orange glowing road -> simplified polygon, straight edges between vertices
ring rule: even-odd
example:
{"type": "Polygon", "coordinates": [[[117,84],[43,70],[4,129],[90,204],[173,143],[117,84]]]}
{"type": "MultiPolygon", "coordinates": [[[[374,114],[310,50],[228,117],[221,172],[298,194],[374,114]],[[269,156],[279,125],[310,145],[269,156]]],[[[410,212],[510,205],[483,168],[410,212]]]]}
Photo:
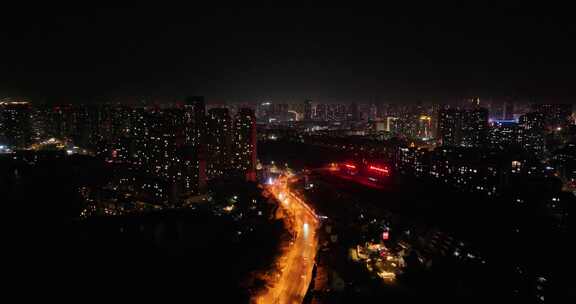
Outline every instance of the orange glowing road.
{"type": "Polygon", "coordinates": [[[255,299],[254,303],[302,303],[311,279],[318,242],[316,232],[319,225],[316,215],[312,209],[304,202],[293,194],[290,190],[287,184],[286,178],[279,178],[277,182],[269,187],[270,192],[274,195],[288,216],[287,220],[289,228],[295,237],[293,242],[288,249],[279,260],[281,270],[277,281],[270,283],[273,285],[266,292],[255,299]]]}

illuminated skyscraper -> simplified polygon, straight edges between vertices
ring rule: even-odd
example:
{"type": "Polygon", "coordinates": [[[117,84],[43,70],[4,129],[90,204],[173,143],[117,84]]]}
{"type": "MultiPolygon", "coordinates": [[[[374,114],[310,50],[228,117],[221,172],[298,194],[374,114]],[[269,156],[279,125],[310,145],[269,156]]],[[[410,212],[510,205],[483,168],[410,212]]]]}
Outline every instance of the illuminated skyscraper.
{"type": "Polygon", "coordinates": [[[431,123],[432,138],[439,138],[439,124],[441,105],[439,104],[434,104],[433,106],[432,104],[431,123]]]}
{"type": "Polygon", "coordinates": [[[259,121],[263,121],[268,122],[271,111],[271,102],[267,101],[262,103],[261,103],[256,106],[256,116],[259,121]]]}
{"type": "Polygon", "coordinates": [[[441,141],[442,145],[450,146],[454,146],[459,145],[460,140],[461,136],[461,129],[462,113],[460,110],[452,108],[444,108],[439,111],[438,136],[441,141]]]}
{"type": "Polygon", "coordinates": [[[178,108],[155,109],[141,108],[131,110],[129,127],[122,135],[112,141],[112,145],[103,145],[98,154],[102,156],[109,162],[121,164],[130,170],[124,170],[116,178],[129,184],[139,198],[155,203],[178,203],[182,197],[195,194],[202,190],[205,182],[205,165],[201,154],[196,147],[186,144],[186,109],[178,108]]]}
{"type": "Polygon", "coordinates": [[[532,153],[538,156],[542,156],[544,152],[545,148],[545,142],[544,138],[545,128],[545,119],[543,114],[538,112],[532,112],[524,115],[520,117],[519,122],[521,129],[521,144],[523,148],[527,151],[532,153]]]}
{"type": "Polygon", "coordinates": [[[463,111],[461,118],[463,119],[461,124],[462,128],[462,137],[460,141],[460,146],[469,147],[482,147],[486,145],[488,137],[489,126],[488,125],[488,110],[484,108],[478,108],[474,109],[468,110],[463,111]]]}
{"type": "Polygon", "coordinates": [[[532,110],[542,114],[544,119],[544,123],[546,128],[554,128],[563,127],[569,124],[570,118],[572,114],[572,104],[535,104],[532,106],[532,110]]]}
{"type": "Polygon", "coordinates": [[[185,144],[195,147],[200,147],[204,143],[206,130],[206,110],[204,98],[203,96],[195,96],[187,99],[184,106],[185,112],[185,144]]]}
{"type": "Polygon", "coordinates": [[[210,179],[221,176],[226,170],[230,169],[231,145],[231,119],[227,108],[213,108],[208,111],[207,120],[206,150],[207,154],[207,178],[210,179]]]}
{"type": "Polygon", "coordinates": [[[464,110],[452,108],[445,109],[440,109],[439,116],[439,127],[438,125],[439,136],[443,145],[452,146],[477,147],[482,147],[487,143],[488,133],[488,111],[483,108],[477,108],[468,110],[464,110]]]}
{"type": "Polygon", "coordinates": [[[317,104],[314,116],[314,120],[319,121],[327,121],[328,119],[328,105],[326,104],[317,104]]]}
{"type": "Polygon", "coordinates": [[[432,135],[432,120],[431,116],[427,115],[421,115],[418,119],[418,125],[417,136],[420,138],[430,138],[432,135]]]}
{"type": "Polygon", "coordinates": [[[0,101],[0,145],[4,145],[13,148],[24,148],[31,144],[32,135],[31,112],[31,106],[28,102],[10,101],[0,101]]]}
{"type": "Polygon", "coordinates": [[[494,121],[490,128],[488,142],[489,140],[490,147],[497,149],[506,149],[512,146],[519,146],[521,143],[521,127],[515,121],[507,120],[503,120],[499,121],[494,121]]]}
{"type": "Polygon", "coordinates": [[[247,180],[254,181],[256,180],[256,129],[254,112],[250,109],[246,108],[241,108],[235,118],[233,129],[233,152],[234,154],[232,158],[233,164],[233,168],[242,172],[245,173],[247,180]]]}
{"type": "MultiPolygon", "coordinates": [[[[329,120],[332,121],[344,121],[348,119],[348,106],[345,104],[331,104],[329,108],[330,109],[329,114],[329,120]]],[[[357,114],[357,105],[356,107],[356,116],[357,114]]]]}
{"type": "Polygon", "coordinates": [[[186,168],[189,172],[186,183],[189,187],[201,190],[205,187],[206,183],[206,134],[207,130],[206,111],[205,101],[203,96],[195,96],[187,99],[184,106],[184,110],[185,120],[184,124],[185,132],[184,160],[186,168]],[[190,186],[191,184],[197,186],[190,186]]]}

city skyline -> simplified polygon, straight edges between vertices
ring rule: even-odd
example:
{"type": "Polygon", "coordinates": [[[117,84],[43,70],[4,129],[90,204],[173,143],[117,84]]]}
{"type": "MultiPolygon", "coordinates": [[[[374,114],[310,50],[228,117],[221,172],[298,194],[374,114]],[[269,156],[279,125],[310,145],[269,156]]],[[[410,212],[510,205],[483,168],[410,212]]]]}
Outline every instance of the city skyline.
{"type": "Polygon", "coordinates": [[[572,16],[553,15],[540,8],[537,14],[505,6],[446,10],[433,2],[433,10],[410,2],[410,8],[225,8],[140,6],[107,8],[28,4],[3,7],[0,31],[0,190],[6,233],[7,291],[47,299],[132,299],[218,303],[304,304],[379,303],[491,303],[564,304],[574,297],[574,229],[569,229],[576,202],[576,51],[576,24],[572,16]]]}

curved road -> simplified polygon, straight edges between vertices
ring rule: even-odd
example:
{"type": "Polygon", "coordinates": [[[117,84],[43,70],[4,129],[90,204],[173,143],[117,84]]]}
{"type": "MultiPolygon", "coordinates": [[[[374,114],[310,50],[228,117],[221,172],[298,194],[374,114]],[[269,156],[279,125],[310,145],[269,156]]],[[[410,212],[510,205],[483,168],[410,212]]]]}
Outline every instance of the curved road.
{"type": "Polygon", "coordinates": [[[280,205],[291,219],[292,224],[290,228],[296,237],[289,248],[280,259],[281,269],[278,280],[273,285],[266,293],[255,299],[256,303],[270,304],[273,303],[302,303],[310,282],[318,243],[316,232],[319,226],[317,217],[313,210],[303,201],[291,192],[287,179],[284,177],[279,179],[272,185],[268,187],[270,191],[280,203],[280,205]]]}

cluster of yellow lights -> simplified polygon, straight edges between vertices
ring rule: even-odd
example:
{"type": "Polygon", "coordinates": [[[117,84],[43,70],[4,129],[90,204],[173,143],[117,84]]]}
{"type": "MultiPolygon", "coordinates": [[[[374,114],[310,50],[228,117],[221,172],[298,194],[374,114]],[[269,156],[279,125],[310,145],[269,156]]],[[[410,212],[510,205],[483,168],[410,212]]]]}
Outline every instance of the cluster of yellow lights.
{"type": "Polygon", "coordinates": [[[0,105],[27,105],[30,103],[28,102],[0,102],[0,105]]]}
{"type": "Polygon", "coordinates": [[[394,281],[396,278],[396,274],[394,272],[382,271],[377,273],[378,275],[378,276],[387,281],[394,281]]]}

